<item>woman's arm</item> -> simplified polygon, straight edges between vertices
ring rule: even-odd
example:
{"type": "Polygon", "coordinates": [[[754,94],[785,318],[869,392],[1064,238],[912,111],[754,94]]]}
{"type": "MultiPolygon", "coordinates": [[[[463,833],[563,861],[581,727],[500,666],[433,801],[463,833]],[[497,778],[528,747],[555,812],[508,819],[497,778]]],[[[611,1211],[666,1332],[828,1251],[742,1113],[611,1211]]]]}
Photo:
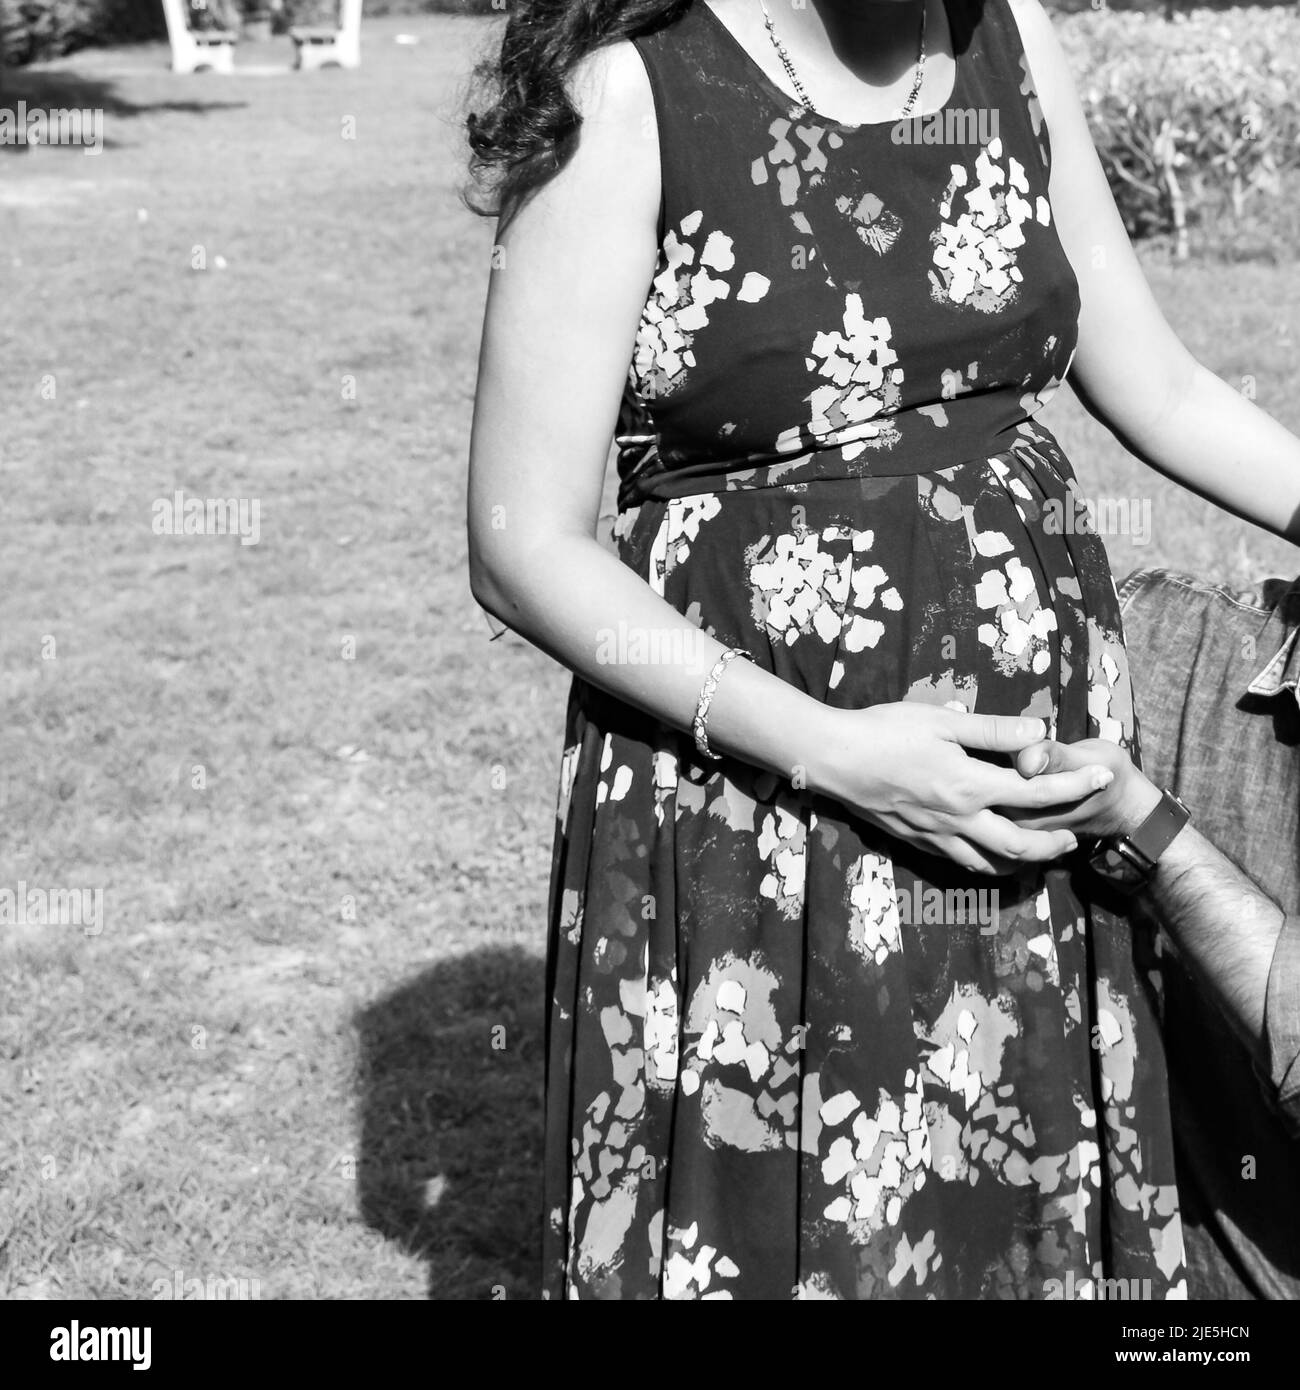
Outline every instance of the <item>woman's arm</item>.
{"type": "Polygon", "coordinates": [[[1068,379],[1085,407],[1143,462],[1234,514],[1286,538],[1300,542],[1300,439],[1197,361],[1170,328],[1150,291],[1116,208],[1064,54],[1039,0],[1011,0],[1049,131],[1053,161],[1050,196],[1059,237],[1079,281],[1081,300],[1078,347],[1068,379]]]}
{"type": "MultiPolygon", "coordinates": [[[[594,538],[605,470],[638,323],[656,262],[660,186],[653,100],[644,68],[630,43],[616,43],[595,51],[576,71],[573,96],[584,121],[578,148],[564,169],[500,224],[485,316],[470,452],[469,532],[471,588],[482,606],[588,680],[684,730],[690,727],[700,686],[724,647],[684,618],[594,538]],[[616,630],[621,621],[632,631],[681,634],[658,647],[694,658],[678,664],[597,665],[601,629],[616,630]]],[[[816,703],[776,677],[732,663],[720,684],[710,715],[711,742],[780,775],[807,761],[805,743],[820,713],[816,703]]]]}
{"type": "MultiPolygon", "coordinates": [[[[578,68],[572,93],[583,120],[578,148],[563,169],[502,222],[487,303],[471,444],[468,524],[472,591],[483,606],[585,679],[682,731],[690,728],[702,682],[724,647],[686,619],[594,538],[604,472],[639,320],[656,262],[660,177],[653,99],[644,67],[629,42],[601,47],[578,68]],[[600,635],[622,623],[631,631],[661,634],[659,648],[688,657],[677,664],[603,664],[600,635]]],[[[1094,769],[1026,782],[1012,769],[967,756],[964,747],[1011,753],[1043,734],[1041,721],[968,714],[908,701],[859,711],[834,710],[747,661],[727,665],[709,715],[709,739],[715,748],[840,800],[891,832],[975,868],[993,869],[995,861],[1052,859],[1071,848],[1071,833],[1024,831],[989,808],[1073,802],[1091,791],[1094,769]]]]}

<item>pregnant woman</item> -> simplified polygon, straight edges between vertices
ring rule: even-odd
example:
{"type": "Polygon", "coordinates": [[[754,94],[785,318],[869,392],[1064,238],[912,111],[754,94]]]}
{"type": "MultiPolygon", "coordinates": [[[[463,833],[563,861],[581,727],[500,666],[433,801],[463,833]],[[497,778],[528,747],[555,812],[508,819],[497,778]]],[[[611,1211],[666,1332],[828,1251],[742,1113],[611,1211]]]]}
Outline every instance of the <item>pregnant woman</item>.
{"type": "Polygon", "coordinates": [[[494,97],[469,119],[471,143],[499,214],[474,416],[469,509],[472,590],[483,606],[573,669],[549,918],[544,1291],[548,1298],[1042,1298],[1122,1277],[1136,1298],[1186,1296],[1164,1066],[1128,920],[1095,901],[1066,822],[1102,784],[1093,768],[1023,780],[1009,758],[1038,737],[1108,739],[1139,752],[1121,623],[1102,541],[1077,529],[1073,469],[1036,415],[1066,375],[1093,412],[1146,462],[1281,535],[1300,504],[1300,445],[1188,355],[1159,314],[1128,244],[1050,24],[1034,0],[517,0],[505,32],[494,97]],[[595,537],[610,438],[618,444],[617,556],[595,537]]]}

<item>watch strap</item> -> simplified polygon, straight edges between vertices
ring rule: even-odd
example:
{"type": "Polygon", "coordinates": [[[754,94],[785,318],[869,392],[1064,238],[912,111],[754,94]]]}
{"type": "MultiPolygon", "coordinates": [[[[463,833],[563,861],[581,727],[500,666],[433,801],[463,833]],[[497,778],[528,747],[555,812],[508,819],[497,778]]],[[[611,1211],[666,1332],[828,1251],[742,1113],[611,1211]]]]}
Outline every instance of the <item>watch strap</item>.
{"type": "Polygon", "coordinates": [[[1159,803],[1137,829],[1125,838],[1131,847],[1154,867],[1170,844],[1190,819],[1190,813],[1185,805],[1169,790],[1165,789],[1159,803]]]}
{"type": "Polygon", "coordinates": [[[1118,891],[1127,895],[1135,894],[1148,884],[1155,873],[1158,861],[1173,840],[1190,819],[1190,812],[1172,792],[1164,789],[1159,803],[1131,835],[1107,837],[1099,841],[1089,861],[1093,870],[1118,891]]]}

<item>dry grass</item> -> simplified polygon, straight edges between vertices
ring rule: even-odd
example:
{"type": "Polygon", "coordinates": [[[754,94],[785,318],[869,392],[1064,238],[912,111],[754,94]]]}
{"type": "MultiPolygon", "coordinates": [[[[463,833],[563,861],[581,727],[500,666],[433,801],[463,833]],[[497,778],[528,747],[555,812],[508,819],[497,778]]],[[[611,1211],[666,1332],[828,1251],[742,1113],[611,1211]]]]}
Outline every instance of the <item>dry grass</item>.
{"type": "MultiPolygon", "coordinates": [[[[456,205],[455,88],[485,30],[475,20],[410,18],[367,23],[361,72],[187,79],[166,74],[160,47],[92,53],[19,78],[12,96],[105,105],[110,148],[97,159],[59,148],[0,155],[0,250],[6,390],[0,446],[4,477],[0,884],[104,888],[107,920],[98,938],[61,926],[3,930],[0,1296],[149,1297],[153,1279],[248,1277],[266,1298],[527,1297],[536,1285],[543,919],[565,675],[512,635],[491,644],[464,577],[463,478],[475,351],[492,231],[456,205]],[[151,505],[175,492],[261,500],[262,543],[152,534],[151,505]]],[[[1154,259],[1153,282],[1194,351],[1224,376],[1255,375],[1263,404],[1300,427],[1300,284],[1292,267],[1200,265],[1176,270],[1154,259]]],[[[1157,483],[1152,545],[1115,544],[1116,572],[1159,561],[1233,579],[1286,567],[1288,550],[1157,483]]],[[[1152,483],[1068,401],[1052,412],[1089,491],[1145,496],[1152,483]]]]}

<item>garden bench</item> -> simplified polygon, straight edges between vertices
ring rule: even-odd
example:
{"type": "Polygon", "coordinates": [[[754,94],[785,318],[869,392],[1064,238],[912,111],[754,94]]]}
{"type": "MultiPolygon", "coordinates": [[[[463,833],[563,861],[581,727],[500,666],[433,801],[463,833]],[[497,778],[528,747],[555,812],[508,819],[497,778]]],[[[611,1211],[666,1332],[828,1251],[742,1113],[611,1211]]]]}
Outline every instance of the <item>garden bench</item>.
{"type": "Polygon", "coordinates": [[[164,13],[172,55],[172,72],[191,73],[204,68],[223,73],[233,72],[234,46],[237,40],[237,34],[225,29],[195,30],[189,27],[185,0],[162,0],[164,13]]]}
{"type": "Polygon", "coordinates": [[[292,27],[289,32],[295,46],[295,67],[304,70],[317,69],[331,64],[346,68],[354,68],[360,65],[360,28],[362,0],[339,0],[337,28],[292,27]]]}

